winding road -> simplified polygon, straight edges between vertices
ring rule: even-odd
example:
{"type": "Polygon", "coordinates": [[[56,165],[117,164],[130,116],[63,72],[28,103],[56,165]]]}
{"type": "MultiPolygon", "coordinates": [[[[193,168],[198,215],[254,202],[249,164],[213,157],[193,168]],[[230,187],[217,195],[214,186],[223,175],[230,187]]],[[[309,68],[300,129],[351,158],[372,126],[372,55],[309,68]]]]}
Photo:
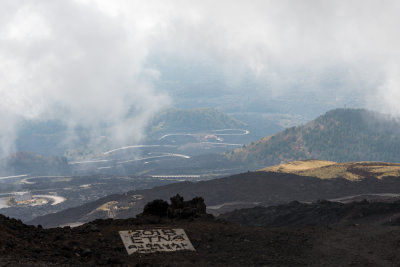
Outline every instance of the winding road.
{"type": "MultiPolygon", "coordinates": [[[[217,136],[240,136],[247,135],[251,132],[250,131],[243,129],[220,129],[218,130],[212,130],[208,131],[211,132],[215,134],[217,136]],[[238,133],[218,133],[221,132],[227,132],[229,131],[238,131],[238,133]]],[[[202,134],[207,134],[207,131],[203,132],[195,133],[180,133],[166,134],[159,138],[159,142],[160,141],[165,138],[171,136],[196,136],[202,134]]]]}
{"type": "Polygon", "coordinates": [[[108,162],[111,160],[85,160],[87,161],[72,162],[68,163],[71,165],[80,164],[95,163],[104,162],[108,162]]]}
{"type": "Polygon", "coordinates": [[[398,193],[365,193],[367,194],[363,194],[353,195],[348,196],[332,199],[328,199],[329,201],[336,202],[341,202],[353,199],[353,198],[362,197],[374,196],[387,197],[400,197],[400,194],[398,193]]]}
{"type": "Polygon", "coordinates": [[[157,156],[145,157],[129,160],[125,161],[117,162],[117,164],[122,164],[137,161],[152,159],[156,158],[173,157],[178,157],[188,159],[192,158],[191,157],[186,155],[173,153],[164,153],[164,154],[157,156]]]}
{"type": "Polygon", "coordinates": [[[0,180],[12,179],[17,178],[21,178],[29,176],[27,175],[29,174],[24,174],[22,175],[8,176],[4,177],[0,177],[0,180]]]}
{"type": "MultiPolygon", "coordinates": [[[[171,157],[178,157],[186,159],[190,159],[191,157],[187,155],[174,153],[163,153],[160,155],[137,158],[126,160],[115,162],[115,159],[103,159],[101,158],[84,160],[80,161],[70,162],[69,165],[86,164],[90,164],[103,163],[108,162],[112,164],[111,162],[118,164],[123,164],[136,161],[148,160],[160,158],[171,157]]],[[[212,134],[216,136],[237,136],[248,135],[250,131],[243,129],[219,129],[217,130],[212,130],[200,133],[173,133],[164,135],[158,139],[161,140],[170,136],[192,136],[212,134]]],[[[157,148],[164,147],[174,148],[179,147],[176,145],[148,144],[150,145],[133,145],[125,146],[113,149],[103,152],[103,156],[108,156],[112,154],[117,152],[131,149],[150,148],[157,148]]],[[[243,146],[243,144],[228,143],[220,142],[199,142],[199,144],[214,146],[243,146]]],[[[112,168],[112,166],[103,166],[97,169],[105,169],[112,168]]]]}
{"type": "Polygon", "coordinates": [[[243,146],[243,144],[236,144],[228,143],[210,142],[199,142],[202,144],[206,144],[220,146],[243,146]]]}
{"type": "Polygon", "coordinates": [[[215,135],[219,136],[241,136],[250,134],[250,132],[249,130],[241,129],[223,129],[219,130],[214,130],[211,132],[219,132],[234,131],[238,131],[242,133],[224,133],[226,134],[222,133],[221,134],[219,133],[215,135]]]}
{"type": "Polygon", "coordinates": [[[123,150],[139,148],[144,148],[161,147],[177,147],[173,145],[132,145],[130,146],[126,146],[110,150],[103,153],[103,155],[108,155],[115,152],[123,150]]]}
{"type": "Polygon", "coordinates": [[[27,177],[21,180],[20,183],[23,184],[33,184],[36,182],[32,182],[29,180],[33,179],[44,178],[69,178],[72,176],[33,176],[31,177],[27,177]]]}

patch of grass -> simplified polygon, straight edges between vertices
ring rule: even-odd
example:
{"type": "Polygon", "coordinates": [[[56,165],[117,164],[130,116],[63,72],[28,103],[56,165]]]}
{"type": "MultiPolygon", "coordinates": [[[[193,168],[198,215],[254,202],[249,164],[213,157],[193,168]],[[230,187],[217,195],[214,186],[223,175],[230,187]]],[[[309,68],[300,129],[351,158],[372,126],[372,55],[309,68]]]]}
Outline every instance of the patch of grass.
{"type": "Polygon", "coordinates": [[[262,169],[259,171],[265,171],[286,172],[293,173],[295,172],[308,170],[318,168],[325,166],[336,164],[337,163],[332,161],[314,160],[305,160],[303,161],[294,161],[262,169]]]}
{"type": "Polygon", "coordinates": [[[321,179],[344,178],[353,181],[363,179],[367,177],[374,177],[380,179],[391,176],[400,176],[400,164],[396,163],[374,162],[358,162],[336,163],[331,161],[313,160],[306,160],[304,161],[295,161],[282,164],[262,169],[258,171],[272,172],[289,173],[305,176],[317,177],[321,179]]]}

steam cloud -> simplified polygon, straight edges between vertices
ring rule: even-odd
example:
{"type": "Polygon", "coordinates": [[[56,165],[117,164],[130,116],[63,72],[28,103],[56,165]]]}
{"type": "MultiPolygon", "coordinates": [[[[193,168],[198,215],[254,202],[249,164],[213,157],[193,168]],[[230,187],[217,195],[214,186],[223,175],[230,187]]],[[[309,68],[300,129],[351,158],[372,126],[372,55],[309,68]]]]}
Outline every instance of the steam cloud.
{"type": "Polygon", "coordinates": [[[280,93],[295,90],[323,90],[324,81],[336,79],[341,81],[338,97],[347,89],[363,96],[373,108],[399,114],[399,83],[400,39],[398,35],[400,2],[396,1],[341,0],[335,1],[300,0],[296,1],[280,0],[224,1],[155,1],[101,0],[51,1],[5,0],[0,3],[0,114],[1,118],[0,143],[3,154],[11,150],[17,118],[46,119],[54,118],[62,120],[72,127],[78,124],[84,124],[94,128],[107,123],[109,135],[121,143],[135,143],[142,139],[142,131],[151,115],[171,103],[168,92],[161,92],[151,84],[162,75],[162,70],[148,68],[147,61],[151,55],[165,55],[197,61],[211,62],[225,71],[228,82],[236,74],[251,70],[255,77],[269,85],[269,93],[280,93]]]}

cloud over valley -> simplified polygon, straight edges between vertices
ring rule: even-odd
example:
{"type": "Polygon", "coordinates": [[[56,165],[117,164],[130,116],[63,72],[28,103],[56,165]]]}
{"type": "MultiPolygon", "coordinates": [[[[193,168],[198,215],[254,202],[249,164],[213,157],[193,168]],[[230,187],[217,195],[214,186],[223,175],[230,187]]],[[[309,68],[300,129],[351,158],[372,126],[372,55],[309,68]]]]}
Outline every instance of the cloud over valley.
{"type": "MultiPolygon", "coordinates": [[[[156,86],[157,82],[164,79],[170,62],[185,60],[189,64],[200,64],[221,70],[222,81],[228,85],[223,94],[254,94],[266,97],[292,93],[317,92],[322,95],[327,91],[336,98],[343,100],[349,93],[360,96],[367,106],[400,115],[397,105],[399,97],[399,54],[400,38],[398,34],[400,2],[394,1],[321,1],[309,0],[291,1],[259,0],[245,1],[105,1],[101,0],[49,1],[5,0],[0,3],[0,120],[4,126],[0,131],[0,142],[3,154],[13,150],[17,122],[22,118],[38,120],[54,119],[61,120],[72,129],[80,124],[95,130],[101,128],[118,143],[138,143],[143,137],[143,129],[153,114],[174,103],[174,93],[156,86]],[[249,77],[261,85],[256,88],[243,88],[234,85],[249,77]],[[162,67],[158,62],[167,61],[162,67]],[[155,58],[156,64],[149,63],[155,58]]],[[[183,89],[189,93],[197,89],[188,86],[183,89]]]]}

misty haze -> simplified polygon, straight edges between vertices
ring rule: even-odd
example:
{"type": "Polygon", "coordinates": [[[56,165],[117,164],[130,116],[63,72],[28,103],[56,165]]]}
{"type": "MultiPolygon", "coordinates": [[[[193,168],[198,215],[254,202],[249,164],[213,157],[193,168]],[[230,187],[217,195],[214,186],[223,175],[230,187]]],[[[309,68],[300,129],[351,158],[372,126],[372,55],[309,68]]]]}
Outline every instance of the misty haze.
{"type": "Polygon", "coordinates": [[[399,52],[400,2],[364,0],[338,1],[302,0],[198,1],[125,1],[82,0],[52,1],[5,0],[0,3],[0,194],[0,265],[21,266],[84,266],[91,265],[136,266],[400,266],[399,234],[400,230],[400,57],[399,52]]]}

